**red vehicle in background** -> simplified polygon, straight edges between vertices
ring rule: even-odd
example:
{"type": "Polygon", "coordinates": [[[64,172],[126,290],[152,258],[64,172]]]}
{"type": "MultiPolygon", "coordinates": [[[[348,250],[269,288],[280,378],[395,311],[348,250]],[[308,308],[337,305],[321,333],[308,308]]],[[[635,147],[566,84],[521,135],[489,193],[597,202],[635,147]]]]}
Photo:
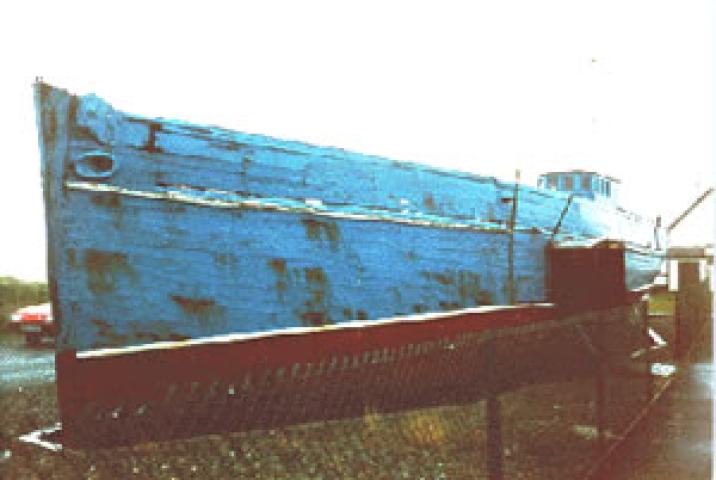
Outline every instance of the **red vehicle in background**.
{"type": "Polygon", "coordinates": [[[27,345],[36,346],[42,342],[43,337],[54,337],[56,334],[56,327],[53,317],[50,303],[44,303],[44,304],[28,306],[19,309],[10,316],[11,324],[25,335],[27,345]]]}

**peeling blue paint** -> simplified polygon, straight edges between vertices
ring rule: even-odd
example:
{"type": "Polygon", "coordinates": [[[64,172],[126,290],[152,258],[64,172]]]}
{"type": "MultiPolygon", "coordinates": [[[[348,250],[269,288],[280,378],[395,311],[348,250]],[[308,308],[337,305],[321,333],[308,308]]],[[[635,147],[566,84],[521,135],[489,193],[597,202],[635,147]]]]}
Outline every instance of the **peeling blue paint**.
{"type": "MultiPolygon", "coordinates": [[[[37,98],[49,235],[50,283],[56,285],[55,300],[61,326],[58,350],[133,345],[169,338],[196,338],[227,333],[258,332],[297,326],[315,326],[508,302],[508,228],[514,184],[491,178],[266,137],[160,119],[146,119],[118,112],[96,96],[75,97],[40,83],[37,98]],[[83,158],[89,170],[68,168],[83,158]],[[86,162],[99,152],[97,163],[86,162]]],[[[515,297],[518,302],[544,302],[544,249],[569,195],[520,185],[519,207],[514,231],[515,297]]],[[[565,216],[558,239],[614,237],[646,248],[653,235],[653,224],[603,201],[576,198],[565,216]]],[[[630,285],[647,281],[658,267],[659,256],[647,251],[627,255],[630,285]]]]}

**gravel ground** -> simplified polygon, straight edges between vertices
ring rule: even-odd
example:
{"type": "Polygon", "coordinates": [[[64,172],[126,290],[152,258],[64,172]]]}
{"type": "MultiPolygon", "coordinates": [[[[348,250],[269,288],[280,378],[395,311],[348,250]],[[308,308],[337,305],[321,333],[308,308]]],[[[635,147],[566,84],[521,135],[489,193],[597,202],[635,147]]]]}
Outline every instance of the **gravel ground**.
{"type": "MultiPolygon", "coordinates": [[[[97,450],[53,452],[17,441],[19,435],[56,424],[58,416],[54,381],[41,376],[0,383],[0,479],[115,479],[119,478],[174,479],[194,478],[345,479],[448,479],[487,478],[485,455],[486,445],[484,403],[417,410],[396,414],[365,413],[362,418],[309,424],[274,430],[206,436],[186,440],[140,444],[130,447],[97,450]]],[[[600,450],[596,433],[595,378],[580,378],[523,388],[501,395],[501,403],[505,479],[580,478],[600,450]]],[[[647,389],[644,377],[636,374],[643,366],[614,369],[607,381],[606,443],[615,441],[644,404],[647,389]]]]}
{"type": "MultiPolygon", "coordinates": [[[[486,478],[484,402],[458,407],[442,407],[390,415],[367,413],[363,418],[341,421],[323,422],[277,430],[207,436],[188,440],[145,444],[104,450],[52,452],[16,441],[17,435],[57,422],[54,385],[45,385],[6,393],[0,401],[3,417],[0,450],[5,452],[0,467],[0,477],[21,479],[70,478],[110,479],[121,478],[357,478],[411,478],[439,479],[486,478]]],[[[596,430],[594,426],[594,382],[589,379],[524,388],[501,396],[501,405],[506,478],[578,478],[597,451],[596,430]]],[[[634,394],[634,382],[624,382],[611,393],[610,432],[618,432],[637,411],[626,400],[634,394]]]]}

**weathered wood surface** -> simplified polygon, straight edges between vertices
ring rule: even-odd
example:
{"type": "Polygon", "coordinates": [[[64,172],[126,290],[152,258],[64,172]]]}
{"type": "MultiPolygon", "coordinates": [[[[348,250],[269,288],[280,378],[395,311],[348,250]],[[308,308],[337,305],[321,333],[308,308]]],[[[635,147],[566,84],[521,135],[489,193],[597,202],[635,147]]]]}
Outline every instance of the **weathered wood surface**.
{"type": "MultiPolygon", "coordinates": [[[[116,111],[96,96],[77,97],[39,83],[37,97],[49,233],[50,283],[61,328],[57,350],[83,350],[234,333],[263,332],[302,326],[315,326],[506,303],[509,296],[507,248],[510,234],[508,228],[514,185],[489,178],[265,137],[159,119],[141,118],[116,111]]],[[[514,244],[514,286],[517,302],[544,301],[544,248],[568,198],[563,194],[520,185],[514,244]]],[[[653,225],[607,202],[575,199],[563,221],[559,238],[614,237],[645,247],[653,238],[653,225]]],[[[645,280],[657,267],[658,257],[634,253],[636,271],[629,283],[645,280]]]]}

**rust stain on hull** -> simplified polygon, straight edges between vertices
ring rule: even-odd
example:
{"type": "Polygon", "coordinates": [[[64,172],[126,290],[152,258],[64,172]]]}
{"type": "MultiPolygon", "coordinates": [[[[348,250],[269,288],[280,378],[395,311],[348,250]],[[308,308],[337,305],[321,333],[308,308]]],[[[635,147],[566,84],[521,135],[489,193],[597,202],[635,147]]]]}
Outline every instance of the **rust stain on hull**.
{"type": "Polygon", "coordinates": [[[464,270],[453,271],[448,270],[441,272],[436,272],[422,271],[421,276],[427,280],[437,282],[441,287],[442,294],[449,298],[444,298],[438,303],[441,310],[452,310],[474,306],[490,305],[493,304],[493,297],[489,291],[481,288],[481,280],[480,275],[470,271],[464,270]]]}
{"type": "Polygon", "coordinates": [[[285,293],[288,288],[288,272],[286,259],[280,258],[273,258],[268,261],[268,266],[274,273],[276,277],[274,285],[276,291],[280,302],[285,302],[285,293]]]}
{"type": "Polygon", "coordinates": [[[337,224],[334,222],[320,221],[313,218],[303,218],[301,221],[306,230],[306,235],[308,239],[318,241],[324,240],[328,242],[332,250],[336,251],[340,238],[340,233],[337,224]]]}
{"type": "Polygon", "coordinates": [[[324,270],[320,267],[305,267],[303,271],[308,299],[304,301],[305,311],[300,313],[299,316],[303,324],[307,326],[319,326],[334,323],[329,312],[329,308],[330,302],[326,299],[329,297],[330,291],[328,278],[324,270]]]}
{"type": "Polygon", "coordinates": [[[211,308],[215,306],[215,300],[208,298],[193,298],[180,295],[171,295],[171,299],[184,310],[183,311],[192,315],[205,315],[211,308]]]}
{"type": "Polygon", "coordinates": [[[273,258],[268,262],[270,267],[276,274],[281,275],[285,275],[287,272],[287,264],[285,259],[281,258],[273,258]]]}
{"type": "Polygon", "coordinates": [[[321,326],[333,323],[330,319],[329,315],[325,312],[306,312],[301,315],[301,319],[305,326],[311,326],[315,326],[313,327],[321,326]]]}
{"type": "Polygon", "coordinates": [[[87,285],[90,291],[95,294],[104,294],[114,291],[119,277],[133,274],[132,270],[127,261],[127,255],[123,253],[105,251],[93,249],[86,249],[84,259],[84,267],[87,274],[87,285]]]}

